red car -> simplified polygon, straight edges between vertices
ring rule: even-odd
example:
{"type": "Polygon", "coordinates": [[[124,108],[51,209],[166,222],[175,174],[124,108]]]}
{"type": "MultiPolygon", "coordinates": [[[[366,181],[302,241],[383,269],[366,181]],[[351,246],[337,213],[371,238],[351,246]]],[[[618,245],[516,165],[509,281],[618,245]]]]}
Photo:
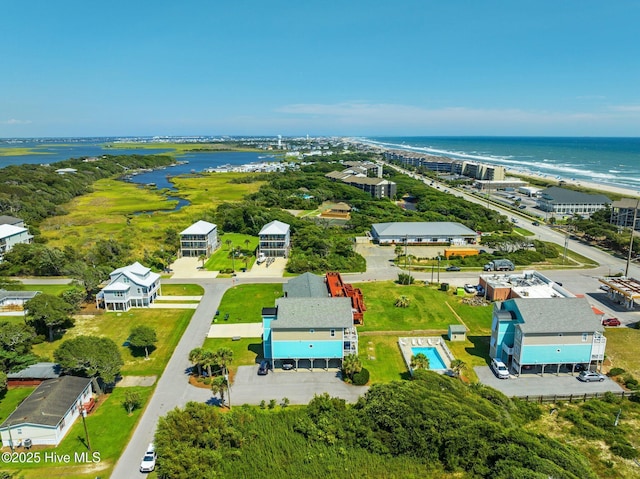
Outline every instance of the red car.
{"type": "Polygon", "coordinates": [[[605,326],[620,326],[621,324],[620,320],[616,318],[607,318],[602,321],[602,324],[605,326]]]}

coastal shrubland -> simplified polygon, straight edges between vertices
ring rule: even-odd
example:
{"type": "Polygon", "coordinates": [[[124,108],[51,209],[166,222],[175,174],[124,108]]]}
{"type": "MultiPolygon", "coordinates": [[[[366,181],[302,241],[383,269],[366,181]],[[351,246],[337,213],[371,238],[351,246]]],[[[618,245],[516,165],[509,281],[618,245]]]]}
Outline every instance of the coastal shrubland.
{"type": "Polygon", "coordinates": [[[159,475],[176,478],[200,476],[205,471],[229,478],[252,477],[258,471],[269,471],[269,477],[293,477],[320,478],[338,475],[342,477],[449,477],[453,474],[466,478],[556,477],[588,479],[598,477],[575,448],[544,435],[526,430],[541,414],[538,406],[508,399],[499,392],[483,386],[468,386],[458,380],[426,371],[417,371],[413,381],[397,381],[387,384],[375,384],[354,406],[325,394],[316,397],[306,406],[295,408],[276,407],[272,409],[238,407],[224,414],[205,404],[190,403],[183,409],[176,409],[160,420],[156,436],[159,475]]]}

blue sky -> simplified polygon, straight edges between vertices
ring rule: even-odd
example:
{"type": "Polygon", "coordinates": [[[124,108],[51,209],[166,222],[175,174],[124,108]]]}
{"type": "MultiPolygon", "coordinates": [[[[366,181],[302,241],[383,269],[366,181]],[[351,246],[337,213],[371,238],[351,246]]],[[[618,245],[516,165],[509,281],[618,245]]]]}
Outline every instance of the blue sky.
{"type": "Polygon", "coordinates": [[[0,137],[144,135],[425,135],[640,136],[640,2],[632,1],[476,1],[359,1],[219,1],[195,0],[149,2],[112,0],[107,2],[23,0],[3,2],[0,35],[0,137]]]}

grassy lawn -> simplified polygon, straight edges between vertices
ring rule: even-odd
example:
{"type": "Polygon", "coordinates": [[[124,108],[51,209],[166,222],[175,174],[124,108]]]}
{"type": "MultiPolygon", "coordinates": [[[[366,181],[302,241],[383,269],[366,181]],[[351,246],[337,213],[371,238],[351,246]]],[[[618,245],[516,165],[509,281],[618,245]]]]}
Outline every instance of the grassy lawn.
{"type": "MultiPolygon", "coordinates": [[[[130,417],[122,404],[125,389],[136,390],[140,394],[143,405],[147,402],[152,392],[152,387],[136,387],[134,388],[116,388],[112,394],[100,397],[96,410],[86,418],[86,422],[92,450],[100,453],[100,462],[96,464],[86,464],[74,465],[72,460],[71,465],[47,464],[21,464],[20,469],[25,479],[57,478],[74,479],[93,479],[98,476],[103,477],[108,477],[127,442],[141,414],[142,409],[135,410],[130,417]]],[[[86,452],[84,428],[81,420],[77,420],[59,446],[55,448],[33,448],[44,452],[55,452],[60,455],[65,454],[70,454],[73,460],[75,453],[86,452]]],[[[7,470],[12,470],[9,466],[5,466],[7,470]]]]}
{"type": "Polygon", "coordinates": [[[221,301],[219,309],[220,314],[217,320],[226,324],[232,324],[242,322],[262,322],[261,312],[263,307],[273,307],[275,304],[275,299],[283,295],[281,284],[245,284],[236,286],[227,290],[221,301]],[[228,312],[230,318],[226,321],[223,319],[228,312]]]}
{"type": "Polygon", "coordinates": [[[204,290],[201,286],[194,284],[166,284],[162,283],[162,296],[200,296],[204,294],[204,290]]]}
{"type": "Polygon", "coordinates": [[[233,352],[233,362],[231,363],[230,370],[233,376],[238,366],[252,365],[255,364],[258,357],[262,357],[263,353],[262,338],[242,338],[241,340],[235,341],[229,338],[208,338],[204,341],[203,348],[214,351],[222,347],[229,347],[233,352]]]}
{"type": "Polygon", "coordinates": [[[16,408],[36,387],[18,387],[7,390],[5,394],[0,399],[0,423],[2,423],[16,408]]]}
{"type": "Polygon", "coordinates": [[[535,233],[520,227],[515,227],[513,228],[515,232],[523,236],[535,236],[535,233]]]}
{"type": "Polygon", "coordinates": [[[613,367],[621,367],[633,375],[636,379],[640,380],[640,356],[637,351],[638,344],[640,341],[640,330],[623,327],[607,328],[605,334],[607,339],[606,352],[607,359],[610,359],[613,367]]]}
{"type": "Polygon", "coordinates": [[[398,336],[365,336],[361,335],[359,338],[359,356],[363,366],[369,370],[370,374],[370,383],[383,383],[408,378],[408,372],[398,345],[398,336]]]}
{"type": "Polygon", "coordinates": [[[257,237],[244,234],[234,233],[226,233],[220,237],[221,247],[209,258],[205,264],[205,269],[211,271],[217,271],[234,268],[237,271],[244,267],[250,268],[255,260],[255,251],[258,246],[259,239],[257,237]],[[231,248],[235,249],[240,248],[240,255],[236,255],[235,260],[230,257],[231,248]],[[226,241],[232,241],[229,246],[226,241]]]}
{"type": "Polygon", "coordinates": [[[110,337],[119,346],[125,364],[120,372],[124,375],[160,375],[164,369],[176,346],[191,318],[194,310],[146,309],[133,309],[125,313],[107,313],[87,318],[76,319],[76,325],[72,328],[61,338],[52,343],[46,342],[34,345],[33,352],[46,359],[53,360],[53,352],[65,339],[69,339],[79,335],[93,335],[110,337]],[[125,344],[131,328],[143,324],[154,328],[158,337],[157,349],[150,353],[150,360],[145,360],[144,353],[134,355],[130,349],[125,344]]]}
{"type": "Polygon", "coordinates": [[[446,331],[449,324],[459,324],[458,320],[444,302],[444,293],[422,285],[414,285],[402,286],[389,281],[383,282],[360,283],[353,285],[362,289],[367,310],[364,317],[365,325],[358,327],[359,331],[396,331],[429,330],[446,331]],[[394,303],[402,294],[410,299],[410,305],[406,308],[395,307],[394,303]]]}
{"type": "Polygon", "coordinates": [[[39,291],[42,293],[58,296],[63,292],[74,288],[74,286],[70,284],[62,284],[40,285],[26,285],[16,285],[11,287],[11,290],[24,291],[39,291]]]}

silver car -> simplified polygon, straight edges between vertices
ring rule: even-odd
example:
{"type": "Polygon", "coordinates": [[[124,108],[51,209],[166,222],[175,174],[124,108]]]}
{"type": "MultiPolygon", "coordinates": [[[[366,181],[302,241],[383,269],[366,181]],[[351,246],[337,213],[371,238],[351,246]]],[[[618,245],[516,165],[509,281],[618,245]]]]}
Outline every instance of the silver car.
{"type": "Polygon", "coordinates": [[[579,374],[578,378],[580,381],[587,382],[591,382],[596,381],[601,382],[605,380],[605,376],[603,374],[593,371],[583,371],[579,374]]]}

